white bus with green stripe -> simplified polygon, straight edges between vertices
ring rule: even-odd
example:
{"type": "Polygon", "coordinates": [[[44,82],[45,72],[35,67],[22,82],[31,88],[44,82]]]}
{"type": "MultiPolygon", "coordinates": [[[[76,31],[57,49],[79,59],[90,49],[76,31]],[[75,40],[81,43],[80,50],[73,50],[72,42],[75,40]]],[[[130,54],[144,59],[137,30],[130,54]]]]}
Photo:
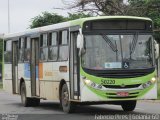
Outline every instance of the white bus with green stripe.
{"type": "Polygon", "coordinates": [[[34,106],[39,105],[40,99],[49,100],[59,100],[64,112],[73,112],[77,105],[100,104],[112,104],[121,105],[124,111],[133,111],[135,108],[137,100],[150,99],[157,99],[157,81],[155,59],[158,55],[158,51],[156,51],[155,42],[153,38],[153,24],[151,19],[147,18],[127,16],[104,16],[100,17],[96,17],[84,18],[76,20],[28,30],[24,32],[6,35],[5,34],[4,41],[4,79],[3,81],[5,90],[12,93],[21,95],[21,99],[24,106],[34,106]]]}

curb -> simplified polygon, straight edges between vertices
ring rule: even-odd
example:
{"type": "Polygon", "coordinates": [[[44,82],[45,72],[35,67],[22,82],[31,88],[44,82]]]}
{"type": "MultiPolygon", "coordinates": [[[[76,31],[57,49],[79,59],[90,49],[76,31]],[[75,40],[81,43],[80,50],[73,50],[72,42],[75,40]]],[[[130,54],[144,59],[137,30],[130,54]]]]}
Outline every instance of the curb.
{"type": "Polygon", "coordinates": [[[158,100],[140,100],[137,102],[143,102],[156,103],[160,103],[160,102],[159,98],[158,100]]]}

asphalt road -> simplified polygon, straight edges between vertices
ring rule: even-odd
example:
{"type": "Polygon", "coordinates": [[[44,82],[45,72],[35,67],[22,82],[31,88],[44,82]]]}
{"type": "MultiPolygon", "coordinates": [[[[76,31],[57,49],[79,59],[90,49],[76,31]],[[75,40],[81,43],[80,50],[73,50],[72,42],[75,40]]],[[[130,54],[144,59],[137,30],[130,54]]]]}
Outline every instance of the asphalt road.
{"type": "Polygon", "coordinates": [[[5,117],[8,117],[8,120],[13,117],[15,118],[14,120],[61,120],[61,119],[68,120],[81,120],[85,119],[86,120],[105,119],[117,119],[122,117],[122,119],[129,119],[126,117],[131,117],[131,118],[136,119],[142,117],[146,115],[151,115],[156,118],[160,120],[160,117],[154,116],[153,115],[160,114],[160,102],[143,101],[139,101],[136,108],[134,112],[124,112],[120,106],[110,105],[98,105],[82,106],[78,106],[76,109],[75,113],[69,114],[64,113],[61,108],[58,102],[46,101],[41,101],[41,102],[40,106],[36,107],[24,107],[21,105],[20,96],[14,95],[9,94],[3,91],[0,91],[0,120],[6,120],[5,117]],[[141,115],[140,117],[138,116],[141,115]]]}

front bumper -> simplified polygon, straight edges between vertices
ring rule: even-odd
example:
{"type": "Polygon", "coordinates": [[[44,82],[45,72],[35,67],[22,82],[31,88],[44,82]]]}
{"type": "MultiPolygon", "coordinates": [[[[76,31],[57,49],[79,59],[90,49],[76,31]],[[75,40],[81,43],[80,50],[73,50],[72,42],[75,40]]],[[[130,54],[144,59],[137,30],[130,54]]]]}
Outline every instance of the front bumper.
{"type": "Polygon", "coordinates": [[[156,83],[154,84],[149,87],[144,89],[140,88],[136,88],[120,89],[111,89],[103,90],[99,90],[89,87],[85,85],[83,86],[81,93],[81,99],[82,103],[84,101],[112,101],[129,100],[134,100],[151,99],[157,99],[157,85],[156,83]],[[117,92],[128,92],[129,94],[128,96],[122,97],[117,95],[117,92]]]}

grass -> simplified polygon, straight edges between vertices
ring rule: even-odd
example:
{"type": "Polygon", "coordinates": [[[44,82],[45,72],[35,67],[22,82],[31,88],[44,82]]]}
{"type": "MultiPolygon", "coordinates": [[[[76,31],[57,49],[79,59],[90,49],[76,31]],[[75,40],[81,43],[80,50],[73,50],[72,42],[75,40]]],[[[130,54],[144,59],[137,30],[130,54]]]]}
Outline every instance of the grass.
{"type": "Polygon", "coordinates": [[[158,84],[158,98],[160,101],[160,81],[158,84]]]}
{"type": "Polygon", "coordinates": [[[4,89],[3,88],[3,85],[1,81],[0,83],[0,90],[4,89]]]}

